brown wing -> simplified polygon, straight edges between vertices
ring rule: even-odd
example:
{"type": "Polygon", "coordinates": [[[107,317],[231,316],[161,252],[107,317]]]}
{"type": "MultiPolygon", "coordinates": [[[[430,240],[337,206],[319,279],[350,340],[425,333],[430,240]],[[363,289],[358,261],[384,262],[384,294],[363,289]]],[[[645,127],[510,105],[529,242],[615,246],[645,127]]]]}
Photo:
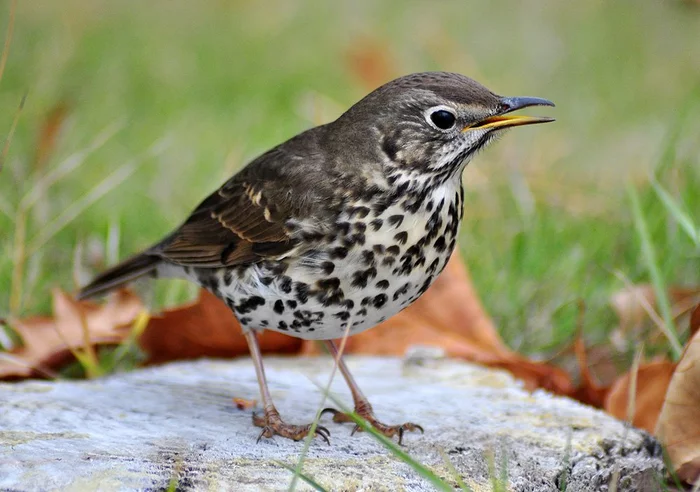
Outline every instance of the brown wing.
{"type": "Polygon", "coordinates": [[[285,224],[291,215],[289,210],[268,200],[265,188],[272,183],[265,181],[253,183],[246,180],[246,172],[233,178],[199,205],[183,225],[155,248],[154,252],[165,259],[185,266],[204,267],[215,267],[239,265],[273,257],[278,257],[292,250],[297,244],[288,234],[285,224]]]}
{"type": "Polygon", "coordinates": [[[182,226],[150,251],[166,260],[187,266],[202,267],[232,266],[255,262],[268,258],[278,258],[292,251],[301,252],[299,242],[290,236],[287,225],[290,219],[297,219],[297,227],[303,222],[309,230],[298,229],[297,234],[325,232],[336,221],[335,185],[328,177],[327,165],[318,143],[324,127],[316,127],[293,138],[258,157],[198,206],[182,226]]]}

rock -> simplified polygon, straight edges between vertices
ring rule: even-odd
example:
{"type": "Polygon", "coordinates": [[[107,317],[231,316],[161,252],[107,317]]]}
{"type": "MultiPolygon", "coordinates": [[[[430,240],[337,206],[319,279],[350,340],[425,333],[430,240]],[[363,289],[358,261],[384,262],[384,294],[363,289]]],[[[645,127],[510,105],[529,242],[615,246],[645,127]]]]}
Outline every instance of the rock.
{"type": "MultiPolygon", "coordinates": [[[[293,475],[278,463],[296,464],[304,443],[278,438],[256,441],[260,430],[251,425],[251,410],[238,410],[231,398],[259,399],[257,381],[249,358],[230,361],[205,360],[172,364],[90,381],[28,382],[0,385],[0,490],[166,490],[286,490],[293,475]]],[[[411,420],[425,426],[425,435],[406,434],[404,450],[454,484],[446,456],[473,490],[491,490],[491,477],[507,477],[511,491],[554,491],[566,484],[566,491],[606,490],[617,475],[619,490],[656,490],[663,470],[657,443],[643,432],[629,427],[602,412],[541,391],[527,393],[509,374],[447,359],[413,358],[406,361],[388,358],[348,357],[348,364],[382,420],[390,424],[411,420]]],[[[303,470],[328,490],[431,490],[430,485],[369,435],[360,433],[350,437],[351,425],[333,424],[327,416],[323,423],[331,430],[331,447],[317,438],[311,445],[303,470]]],[[[322,390],[329,377],[333,362],[326,358],[269,358],[265,360],[272,394],[283,417],[294,423],[309,423],[321,404],[322,390]]],[[[330,390],[349,404],[348,392],[339,373],[330,390]]]]}

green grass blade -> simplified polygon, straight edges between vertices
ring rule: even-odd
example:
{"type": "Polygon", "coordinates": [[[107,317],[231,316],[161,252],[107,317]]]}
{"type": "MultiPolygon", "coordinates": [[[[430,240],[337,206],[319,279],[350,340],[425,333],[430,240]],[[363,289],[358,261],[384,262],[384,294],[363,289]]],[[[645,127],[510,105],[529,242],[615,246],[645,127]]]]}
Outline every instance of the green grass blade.
{"type": "Polygon", "coordinates": [[[656,179],[652,178],[651,183],[657,195],[668,211],[692,240],[696,246],[700,246],[700,226],[696,225],[691,217],[671,195],[660,185],[656,179]]]}
{"type": "Polygon", "coordinates": [[[649,231],[637,192],[631,185],[627,185],[627,192],[632,209],[633,220],[636,228],[640,243],[643,258],[649,273],[655,293],[659,309],[666,328],[666,333],[669,339],[674,360],[678,360],[682,352],[682,347],[679,340],[673,319],[671,305],[668,295],[667,287],[660,270],[656,253],[649,231]]]}
{"type": "Polygon", "coordinates": [[[428,481],[438,490],[448,492],[454,491],[451,485],[442,479],[426,466],[416,460],[403,450],[399,445],[376,430],[365,420],[345,406],[340,400],[333,395],[329,393],[328,396],[340,410],[348,415],[363,431],[368,433],[392,453],[396,457],[408,465],[417,473],[428,481]]]}
{"type": "Polygon", "coordinates": [[[319,484],[312,478],[302,472],[295,467],[290,466],[280,461],[273,461],[277,464],[290,471],[297,477],[301,479],[309,485],[316,490],[320,492],[328,492],[325,488],[319,484]]]}
{"type": "Polygon", "coordinates": [[[447,468],[460,489],[461,490],[467,492],[473,492],[473,489],[464,481],[462,477],[449,458],[447,454],[444,450],[440,450],[440,453],[447,468]]]}

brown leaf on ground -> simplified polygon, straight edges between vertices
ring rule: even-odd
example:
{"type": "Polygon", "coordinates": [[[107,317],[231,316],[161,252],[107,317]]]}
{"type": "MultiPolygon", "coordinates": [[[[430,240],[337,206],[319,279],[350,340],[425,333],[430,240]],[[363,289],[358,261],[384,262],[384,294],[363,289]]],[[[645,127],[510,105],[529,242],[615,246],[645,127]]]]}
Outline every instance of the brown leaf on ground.
{"type": "Polygon", "coordinates": [[[255,407],[257,403],[256,399],[250,400],[242,398],[234,397],[232,400],[238,410],[248,410],[255,407]]]}
{"type": "Polygon", "coordinates": [[[574,350],[578,364],[580,375],[580,381],[578,386],[570,396],[581,402],[598,408],[602,408],[610,388],[599,383],[593,375],[591,371],[586,347],[582,336],[579,332],[574,343],[574,350]]]}
{"type": "MultiPolygon", "coordinates": [[[[247,354],[248,350],[246,341],[242,334],[240,326],[230,309],[220,300],[206,290],[201,290],[198,299],[188,305],[166,311],[160,315],[153,316],[138,343],[148,356],[147,364],[157,364],[176,360],[206,357],[230,357],[247,354]]],[[[262,352],[291,353],[298,351],[302,341],[273,331],[264,331],[259,338],[262,352]]]]}
{"type": "Polygon", "coordinates": [[[128,333],[128,329],[140,312],[144,309],[140,300],[133,294],[125,290],[118,291],[109,297],[106,303],[100,305],[87,301],[76,301],[61,290],[53,290],[53,313],[52,317],[40,316],[17,320],[10,320],[10,324],[23,340],[23,345],[10,351],[16,361],[0,360],[0,379],[7,380],[41,376],[62,366],[73,358],[71,349],[83,349],[85,344],[83,322],[87,326],[90,336],[90,342],[94,345],[120,343],[128,333]]]}
{"type": "MultiPolygon", "coordinates": [[[[634,395],[632,423],[635,427],[642,428],[653,434],[672,375],[677,365],[669,361],[661,360],[640,365],[636,378],[636,391],[634,395]]],[[[604,408],[610,414],[622,420],[628,420],[629,399],[630,395],[631,373],[629,372],[621,376],[612,386],[605,399],[604,408]]]]}
{"type": "MultiPolygon", "coordinates": [[[[635,343],[641,340],[658,341],[665,336],[649,323],[649,317],[645,304],[658,311],[655,290],[651,284],[643,284],[628,288],[623,288],[612,296],[610,303],[617,315],[620,323],[619,329],[612,336],[614,342],[618,349],[623,349],[625,344],[631,342],[635,343]]],[[[688,313],[700,300],[700,288],[670,287],[667,292],[672,305],[672,311],[674,320],[688,313]]]]}
{"type": "Polygon", "coordinates": [[[689,483],[695,483],[700,477],[700,421],[698,417],[700,413],[700,334],[696,333],[686,347],[676,370],[670,382],[656,428],[656,435],[665,445],[670,459],[675,471],[681,479],[689,483]]]}
{"type": "Polygon", "coordinates": [[[346,55],[346,60],[351,72],[360,80],[365,88],[372,90],[394,78],[396,71],[389,54],[384,44],[377,40],[368,38],[355,43],[348,51],[346,55]]]}
{"type": "MultiPolygon", "coordinates": [[[[547,364],[531,361],[507,348],[498,335],[491,319],[484,311],[460,256],[455,254],[434,284],[416,302],[400,313],[374,328],[350,337],[346,343],[346,353],[356,353],[378,355],[403,355],[410,346],[417,345],[444,347],[447,355],[510,371],[516,377],[523,380],[529,389],[544,388],[560,394],[570,394],[573,390],[571,380],[565,372],[547,364]]],[[[317,353],[318,349],[312,342],[304,342],[304,353],[317,353]]]]}
{"type": "Polygon", "coordinates": [[[700,328],[700,303],[695,308],[691,314],[689,324],[689,332],[691,339],[695,334],[700,328]]]}

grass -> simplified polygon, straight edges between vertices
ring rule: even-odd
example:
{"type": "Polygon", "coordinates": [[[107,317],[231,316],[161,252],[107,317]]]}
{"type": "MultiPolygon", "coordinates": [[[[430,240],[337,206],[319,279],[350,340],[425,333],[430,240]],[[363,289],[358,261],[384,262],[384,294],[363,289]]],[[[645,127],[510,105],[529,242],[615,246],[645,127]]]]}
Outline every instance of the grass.
{"type": "MultiPolygon", "coordinates": [[[[93,270],[148,245],[172,228],[212,189],[253,156],[312,125],[332,119],[370,89],[367,72],[378,71],[383,78],[414,71],[439,69],[465,72],[502,94],[543,96],[556,101],[555,124],[513,132],[474,161],[464,175],[468,193],[460,246],[482,299],[510,347],[533,356],[546,356],[569,344],[576,329],[577,299],[585,299],[588,343],[604,342],[616,323],[607,301],[624,284],[613,271],[634,283],[652,282],[660,300],[661,321],[677,341],[659,349],[676,354],[685,337],[669,317],[667,285],[700,285],[700,91],[697,84],[700,11],[683,2],[645,2],[632,5],[610,2],[465,2],[371,1],[253,3],[80,0],[19,2],[0,0],[0,32],[7,33],[14,17],[14,32],[0,58],[0,139],[3,148],[0,181],[0,313],[0,319],[49,311],[49,288],[58,285],[71,291],[84,273],[71,267],[71,259],[83,250],[80,263],[93,270]],[[56,108],[65,108],[65,117],[56,122],[56,140],[41,140],[56,108]],[[102,142],[100,138],[115,127],[121,129],[102,142]],[[165,136],[171,145],[158,147],[165,136]]],[[[193,291],[163,282],[155,288],[155,307],[182,302],[193,291]]]]}

